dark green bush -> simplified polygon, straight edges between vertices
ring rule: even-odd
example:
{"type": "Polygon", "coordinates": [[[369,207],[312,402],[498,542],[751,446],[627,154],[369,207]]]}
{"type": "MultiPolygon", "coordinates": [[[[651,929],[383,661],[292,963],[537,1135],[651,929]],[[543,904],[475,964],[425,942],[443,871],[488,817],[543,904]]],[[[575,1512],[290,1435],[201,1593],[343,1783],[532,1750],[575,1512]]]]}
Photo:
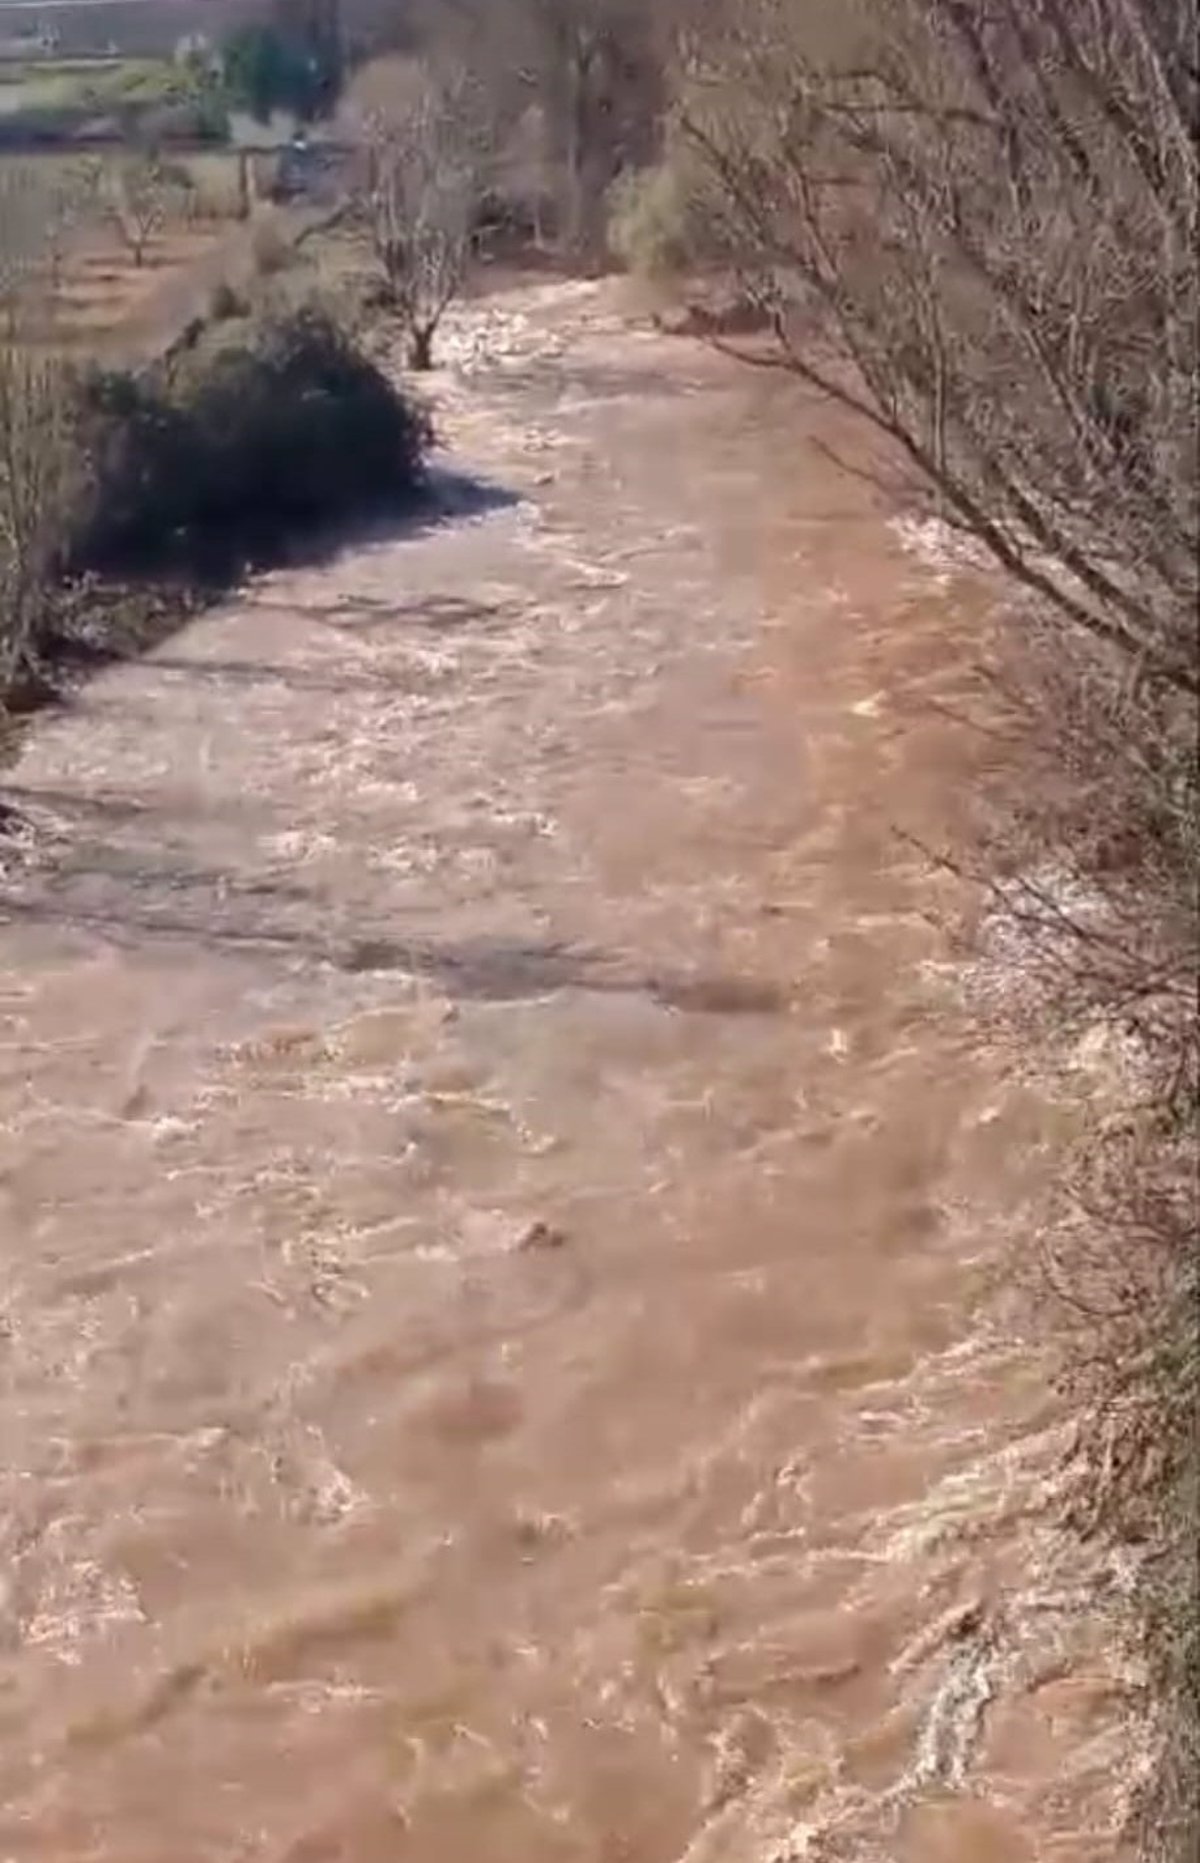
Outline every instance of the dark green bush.
{"type": "Polygon", "coordinates": [[[290,540],[355,516],[402,504],[419,490],[430,435],[428,422],[324,314],[306,309],[245,323],[221,323],[165,366],[140,374],[107,372],[91,375],[84,387],[84,431],[90,456],[91,495],[75,529],[65,565],[71,573],[228,575],[243,564],[271,560],[290,540]]]}

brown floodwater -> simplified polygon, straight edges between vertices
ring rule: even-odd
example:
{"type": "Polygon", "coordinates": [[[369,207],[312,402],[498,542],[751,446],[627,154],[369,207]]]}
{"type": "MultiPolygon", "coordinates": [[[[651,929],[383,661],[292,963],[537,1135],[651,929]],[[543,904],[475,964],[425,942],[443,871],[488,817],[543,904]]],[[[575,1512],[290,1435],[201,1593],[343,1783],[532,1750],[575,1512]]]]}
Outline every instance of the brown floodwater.
{"type": "Polygon", "coordinates": [[[11,788],[37,833],[4,875],[0,915],[0,1860],[96,1863],[1099,1863],[1110,1858],[1130,1769],[1105,1601],[1121,1574],[1061,1528],[1063,1427],[1040,1355],[1000,1300],[996,1267],[1033,1231],[1056,1161],[1057,1110],[971,1027],[940,915],[962,904],[895,827],[937,839],[959,831],[981,744],[952,714],[983,593],[908,551],[877,496],[821,450],[855,440],[786,382],[624,323],[604,286],[538,285],[461,313],[436,387],[451,451],[444,517],[269,576],[139,664],[110,672],[28,739],[11,788]]]}

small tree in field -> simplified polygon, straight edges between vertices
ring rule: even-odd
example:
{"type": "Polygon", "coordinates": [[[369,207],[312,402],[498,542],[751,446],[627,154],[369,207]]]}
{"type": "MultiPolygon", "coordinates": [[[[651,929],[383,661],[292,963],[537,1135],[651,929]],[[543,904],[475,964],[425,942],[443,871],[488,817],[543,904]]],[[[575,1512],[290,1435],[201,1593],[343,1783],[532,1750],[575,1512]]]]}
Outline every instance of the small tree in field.
{"type": "Polygon", "coordinates": [[[137,268],[143,267],[148,249],[165,225],[171,206],[171,182],[159,162],[149,155],[135,155],[122,162],[113,177],[111,187],[111,217],[137,268]]]}
{"type": "Polygon", "coordinates": [[[96,173],[90,161],[59,165],[15,158],[0,165],[0,302],[7,311],[18,298],[53,299],[57,292],[62,263],[71,240],[88,219],[95,219],[96,173]]]}
{"type": "Polygon", "coordinates": [[[388,298],[406,328],[409,366],[419,371],[432,367],[434,338],[445,312],[464,284],[474,247],[474,226],[484,181],[487,142],[474,88],[464,76],[413,72],[411,84],[386,107],[372,112],[368,125],[370,171],[366,209],[373,248],[384,277],[388,298]]]}

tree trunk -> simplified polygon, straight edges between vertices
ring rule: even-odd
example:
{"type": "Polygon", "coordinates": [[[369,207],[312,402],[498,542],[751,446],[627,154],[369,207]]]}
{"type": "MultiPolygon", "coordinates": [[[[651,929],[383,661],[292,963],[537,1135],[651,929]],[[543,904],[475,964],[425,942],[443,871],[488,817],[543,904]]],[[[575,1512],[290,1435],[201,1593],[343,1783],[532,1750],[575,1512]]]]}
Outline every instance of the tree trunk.
{"type": "Polygon", "coordinates": [[[415,372],[427,372],[433,368],[433,329],[425,326],[413,327],[409,334],[408,351],[408,367],[415,372]]]}
{"type": "Polygon", "coordinates": [[[584,167],[586,146],[585,105],[586,77],[579,58],[573,58],[568,68],[567,77],[564,165],[566,194],[563,231],[568,252],[576,255],[583,247],[585,230],[584,167]]]}

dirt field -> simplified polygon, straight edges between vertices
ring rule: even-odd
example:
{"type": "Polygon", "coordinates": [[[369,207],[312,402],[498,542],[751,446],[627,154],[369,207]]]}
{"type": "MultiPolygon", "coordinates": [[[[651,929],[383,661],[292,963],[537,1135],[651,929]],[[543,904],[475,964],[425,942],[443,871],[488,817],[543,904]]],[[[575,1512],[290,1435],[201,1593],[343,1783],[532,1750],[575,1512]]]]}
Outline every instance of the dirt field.
{"type": "Polygon", "coordinates": [[[24,266],[28,281],[30,340],[109,357],[150,352],[205,306],[209,291],[222,274],[221,253],[242,266],[253,236],[250,226],[238,218],[238,158],[230,151],[203,152],[171,164],[189,184],[164,186],[162,216],[146,240],[140,264],[118,221],[115,183],[104,172],[124,157],[80,150],[73,152],[0,154],[0,238],[13,266],[24,266]]]}
{"type": "Polygon", "coordinates": [[[264,237],[283,250],[306,223],[304,208],[259,207],[248,222],[236,217],[236,172],[231,158],[199,156],[192,163],[203,172],[201,185],[209,189],[209,212],[171,217],[147,242],[141,265],[106,214],[89,215],[66,246],[50,289],[35,288],[29,326],[29,339],[71,353],[92,355],[111,362],[135,362],[158,353],[194,317],[207,313],[214,287],[224,280],[242,289],[261,280],[256,248],[264,237]]]}
{"type": "Polygon", "coordinates": [[[229,230],[212,226],[197,230],[171,229],[153,242],[140,269],[119,242],[107,240],[71,255],[55,297],[55,341],[62,347],[108,357],[153,348],[160,335],[168,335],[191,315],[205,308],[208,282],[221,272],[220,255],[230,248],[229,230]]]}

